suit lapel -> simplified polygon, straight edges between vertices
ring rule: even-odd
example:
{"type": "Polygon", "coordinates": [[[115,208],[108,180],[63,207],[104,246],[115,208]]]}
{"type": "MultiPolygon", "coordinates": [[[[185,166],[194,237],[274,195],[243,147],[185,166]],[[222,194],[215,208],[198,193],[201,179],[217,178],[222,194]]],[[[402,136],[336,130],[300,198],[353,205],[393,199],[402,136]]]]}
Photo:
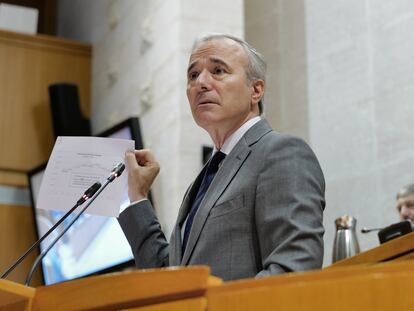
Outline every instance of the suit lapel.
{"type": "Polygon", "coordinates": [[[250,148],[244,143],[239,145],[238,152],[231,152],[225,159],[210,186],[202,202],[194,219],[193,223],[187,244],[183,257],[182,262],[183,265],[187,264],[191,253],[197,241],[208,216],[211,209],[234,177],[250,153],[250,148]]]}
{"type": "MultiPolygon", "coordinates": [[[[207,219],[210,211],[237,173],[251,152],[250,146],[260,139],[264,135],[272,130],[265,119],[257,123],[244,135],[225,159],[212,182],[202,202],[194,219],[185,251],[182,258],[181,264],[184,265],[188,264],[189,259],[207,219]]],[[[197,190],[196,183],[200,184],[205,170],[205,166],[197,178],[189,194],[185,199],[181,207],[177,223],[181,224],[187,215],[190,206],[191,200],[197,190]]],[[[179,252],[181,255],[181,232],[180,230],[179,252]]]]}
{"type": "Polygon", "coordinates": [[[182,242],[181,241],[181,237],[178,223],[176,223],[173,230],[171,237],[170,243],[169,264],[171,266],[176,266],[180,264],[182,255],[181,246],[182,242]]]}

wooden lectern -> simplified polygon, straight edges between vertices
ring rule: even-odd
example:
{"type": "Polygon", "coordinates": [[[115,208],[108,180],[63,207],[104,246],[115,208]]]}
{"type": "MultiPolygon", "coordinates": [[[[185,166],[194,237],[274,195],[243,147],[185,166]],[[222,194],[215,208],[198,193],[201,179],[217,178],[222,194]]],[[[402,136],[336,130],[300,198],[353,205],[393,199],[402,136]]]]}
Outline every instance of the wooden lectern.
{"type": "Polygon", "coordinates": [[[145,270],[127,273],[111,274],[81,279],[44,287],[32,288],[4,280],[0,280],[0,310],[109,310],[130,309],[143,311],[166,310],[208,311],[287,310],[292,311],[301,310],[361,310],[365,311],[376,310],[414,310],[414,260],[409,260],[414,258],[414,232],[353,257],[339,262],[323,270],[299,273],[293,273],[260,279],[250,279],[223,283],[218,279],[209,275],[209,267],[195,267],[145,270]]]}
{"type": "Polygon", "coordinates": [[[213,286],[222,283],[219,279],[211,276],[209,267],[201,267],[175,268],[143,270],[134,272],[110,274],[85,278],[53,285],[31,288],[6,280],[0,280],[0,310],[26,310],[116,310],[133,308],[135,310],[188,310],[201,311],[206,309],[206,300],[204,296],[208,286],[213,286]]]}

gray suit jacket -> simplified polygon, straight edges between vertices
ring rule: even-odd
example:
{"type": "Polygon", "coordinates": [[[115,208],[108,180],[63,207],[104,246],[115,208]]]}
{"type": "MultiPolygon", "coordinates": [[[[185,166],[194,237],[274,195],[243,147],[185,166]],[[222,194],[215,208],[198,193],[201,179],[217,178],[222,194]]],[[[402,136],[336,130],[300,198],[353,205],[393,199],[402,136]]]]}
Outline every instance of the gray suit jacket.
{"type": "Polygon", "coordinates": [[[181,229],[204,173],[205,167],[188,190],[179,211],[178,218],[169,243],[165,239],[154,210],[149,201],[144,201],[130,207],[120,214],[119,222],[131,246],[137,266],[141,268],[202,264],[211,266],[212,274],[226,280],[245,278],[320,268],[322,264],[323,254],[323,235],[324,231],[322,220],[325,203],[324,198],[325,183],[322,171],[312,150],[300,139],[272,131],[266,120],[261,120],[246,133],[222,163],[205,196],[195,217],[184,254],[182,254],[181,229]]]}

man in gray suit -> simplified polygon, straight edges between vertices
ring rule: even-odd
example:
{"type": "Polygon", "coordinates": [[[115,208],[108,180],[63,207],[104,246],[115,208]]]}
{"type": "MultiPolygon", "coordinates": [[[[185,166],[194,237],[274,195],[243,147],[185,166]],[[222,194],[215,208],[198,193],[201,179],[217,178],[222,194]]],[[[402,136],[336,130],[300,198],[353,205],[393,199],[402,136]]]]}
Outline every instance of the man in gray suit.
{"type": "Polygon", "coordinates": [[[235,37],[224,35],[212,35],[201,39],[195,43],[189,62],[187,77],[187,94],[194,119],[198,125],[208,132],[215,146],[213,156],[187,191],[179,211],[178,218],[169,243],[164,236],[153,208],[147,197],[151,185],[159,171],[159,166],[150,150],[141,150],[127,153],[128,185],[131,204],[118,218],[133,251],[137,266],[143,268],[183,265],[207,265],[211,267],[212,274],[226,280],[254,277],[321,268],[323,256],[323,232],[322,216],[325,204],[324,197],[325,186],[322,171],[312,150],[300,139],[273,131],[265,119],[261,118],[265,79],[265,64],[261,55],[245,42],[235,37]]]}

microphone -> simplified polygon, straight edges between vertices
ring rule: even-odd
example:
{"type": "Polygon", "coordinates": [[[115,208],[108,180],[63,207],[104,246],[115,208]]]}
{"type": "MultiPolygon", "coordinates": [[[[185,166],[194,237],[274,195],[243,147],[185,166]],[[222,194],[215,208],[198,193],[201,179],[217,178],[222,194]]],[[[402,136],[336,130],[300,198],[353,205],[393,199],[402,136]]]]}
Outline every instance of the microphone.
{"type": "Polygon", "coordinates": [[[81,205],[82,204],[91,197],[98,191],[101,186],[101,183],[97,182],[95,182],[91,187],[86,190],[84,194],[77,202],[77,204],[81,205]]]}
{"type": "Polygon", "coordinates": [[[111,172],[111,175],[106,179],[109,180],[111,182],[116,178],[120,176],[124,170],[125,169],[125,165],[121,162],[115,166],[111,172]]]}
{"type": "Polygon", "coordinates": [[[369,229],[365,227],[361,229],[361,233],[368,233],[374,231],[378,231],[378,236],[380,244],[382,244],[388,241],[404,235],[409,233],[413,231],[413,229],[411,221],[409,221],[405,220],[397,223],[392,224],[383,228],[373,228],[369,229]]]}
{"type": "Polygon", "coordinates": [[[34,272],[41,261],[46,255],[50,250],[57,242],[69,229],[79,218],[92,203],[100,194],[107,186],[110,183],[116,178],[120,176],[124,170],[126,166],[122,163],[120,163],[115,166],[110,175],[107,179],[103,186],[97,189],[97,191],[84,207],[81,210],[69,223],[62,231],[50,244],[46,249],[41,252],[41,253],[36,259],[30,271],[27,276],[25,284],[27,286],[29,286],[34,272]]]}
{"type": "Polygon", "coordinates": [[[361,229],[361,233],[365,233],[363,234],[375,231],[379,231],[383,229],[384,228],[368,228],[364,227],[361,229]]]}
{"type": "Polygon", "coordinates": [[[26,251],[19,259],[2,274],[1,279],[5,279],[28,255],[48,236],[71,214],[81,205],[95,194],[101,186],[100,182],[95,182],[92,186],[87,189],[82,196],[70,210],[56,222],[53,226],[26,251]]]}
{"type": "Polygon", "coordinates": [[[406,220],[407,221],[403,221],[396,223],[392,224],[384,228],[378,232],[378,237],[381,244],[409,233],[413,231],[413,230],[411,222],[406,220]]]}

